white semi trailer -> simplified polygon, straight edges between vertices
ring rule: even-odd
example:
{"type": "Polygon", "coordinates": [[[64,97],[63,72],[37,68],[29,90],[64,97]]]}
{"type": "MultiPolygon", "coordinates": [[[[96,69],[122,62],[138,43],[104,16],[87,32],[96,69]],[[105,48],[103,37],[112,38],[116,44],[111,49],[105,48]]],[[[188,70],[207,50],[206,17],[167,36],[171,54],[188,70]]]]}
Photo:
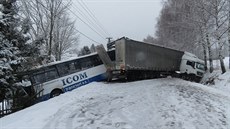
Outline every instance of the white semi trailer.
{"type": "Polygon", "coordinates": [[[178,75],[183,78],[192,80],[199,81],[203,75],[205,71],[204,66],[204,61],[203,61],[193,54],[186,52],[176,50],[155,45],[148,43],[132,40],[125,37],[114,41],[115,49],[115,61],[113,62],[106,56],[106,52],[101,51],[100,47],[97,47],[98,53],[101,59],[104,63],[107,69],[108,81],[110,81],[114,78],[121,78],[131,80],[159,77],[163,75],[178,75]]]}

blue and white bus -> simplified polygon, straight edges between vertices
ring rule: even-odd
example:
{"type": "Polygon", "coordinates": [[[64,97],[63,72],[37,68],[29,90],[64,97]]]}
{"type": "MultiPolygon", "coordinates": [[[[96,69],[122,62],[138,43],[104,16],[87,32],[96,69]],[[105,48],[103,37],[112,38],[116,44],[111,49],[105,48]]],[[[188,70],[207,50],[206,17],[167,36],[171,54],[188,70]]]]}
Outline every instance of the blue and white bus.
{"type": "MultiPolygon", "coordinates": [[[[56,62],[52,64],[48,64],[47,66],[40,67],[40,68],[25,72],[27,73],[25,74],[24,72],[24,81],[27,86],[27,91],[32,92],[34,93],[32,94],[38,94],[35,96],[39,96],[39,100],[37,101],[43,101],[53,97],[56,96],[60,95],[62,93],[67,92],[87,84],[94,81],[101,81],[106,79],[106,69],[102,62],[97,53],[93,54],[87,55],[86,56],[80,57],[66,61],[56,62]]],[[[113,50],[108,52],[109,55],[112,60],[115,60],[115,50],[113,50]]]]}

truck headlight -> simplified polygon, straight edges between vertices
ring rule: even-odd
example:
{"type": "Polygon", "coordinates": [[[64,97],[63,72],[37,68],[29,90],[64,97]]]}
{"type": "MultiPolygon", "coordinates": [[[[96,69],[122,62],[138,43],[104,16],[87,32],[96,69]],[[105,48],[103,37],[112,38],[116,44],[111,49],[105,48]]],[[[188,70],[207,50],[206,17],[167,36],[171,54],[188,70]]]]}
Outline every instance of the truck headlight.
{"type": "Polygon", "coordinates": [[[198,71],[197,72],[198,77],[199,76],[203,76],[203,73],[198,71]]]}

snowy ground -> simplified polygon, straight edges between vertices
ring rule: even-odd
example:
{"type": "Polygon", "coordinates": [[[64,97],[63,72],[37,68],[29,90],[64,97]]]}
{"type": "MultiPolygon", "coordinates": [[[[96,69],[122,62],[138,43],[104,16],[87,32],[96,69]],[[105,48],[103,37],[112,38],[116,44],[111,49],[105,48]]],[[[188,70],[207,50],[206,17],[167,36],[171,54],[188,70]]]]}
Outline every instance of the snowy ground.
{"type": "MultiPolygon", "coordinates": [[[[117,83],[107,84],[102,82],[98,83],[95,82],[68,93],[63,94],[60,96],[38,104],[21,111],[0,119],[0,128],[3,129],[230,129],[230,96],[228,91],[220,91],[220,87],[224,87],[222,83],[217,84],[212,87],[173,78],[167,78],[163,79],[157,79],[125,83],[117,83]],[[217,85],[219,89],[216,89],[217,85]]],[[[230,87],[230,73],[224,76],[226,86],[230,87]]]]}

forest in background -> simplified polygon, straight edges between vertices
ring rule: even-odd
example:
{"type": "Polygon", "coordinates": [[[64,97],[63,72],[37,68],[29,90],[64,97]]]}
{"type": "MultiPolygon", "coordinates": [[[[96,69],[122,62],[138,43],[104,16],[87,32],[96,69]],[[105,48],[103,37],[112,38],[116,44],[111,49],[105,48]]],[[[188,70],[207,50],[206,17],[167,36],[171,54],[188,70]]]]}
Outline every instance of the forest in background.
{"type": "Polygon", "coordinates": [[[149,42],[163,46],[189,52],[194,53],[201,58],[204,59],[206,68],[212,73],[213,71],[213,60],[219,59],[222,73],[226,73],[226,69],[223,62],[223,58],[230,55],[230,0],[163,0],[163,7],[160,14],[157,25],[157,30],[154,36],[148,35],[144,40],[145,42],[149,42]]]}

